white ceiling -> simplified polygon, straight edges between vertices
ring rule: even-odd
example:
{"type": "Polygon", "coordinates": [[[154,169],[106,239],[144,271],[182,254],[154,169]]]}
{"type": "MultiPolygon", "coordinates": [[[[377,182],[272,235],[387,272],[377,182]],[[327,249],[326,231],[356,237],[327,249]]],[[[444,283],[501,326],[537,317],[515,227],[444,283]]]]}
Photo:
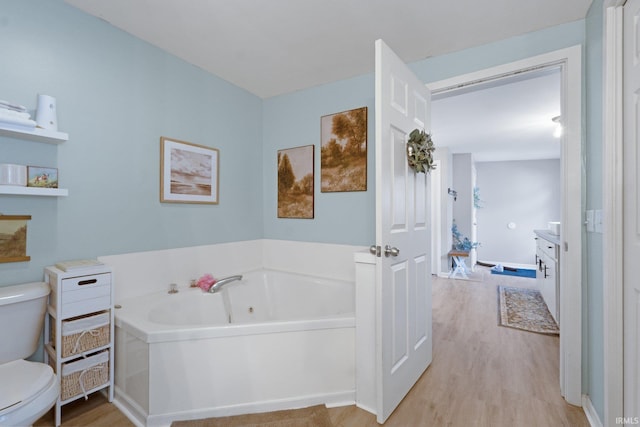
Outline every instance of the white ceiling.
{"type": "Polygon", "coordinates": [[[560,159],[560,139],[553,136],[556,125],[551,119],[561,114],[561,73],[559,67],[520,75],[467,90],[462,89],[455,92],[434,97],[432,104],[432,133],[434,142],[437,147],[448,147],[452,153],[473,153],[473,158],[477,161],[531,160],[538,159],[560,159]]]}
{"type": "Polygon", "coordinates": [[[230,82],[260,97],[265,98],[372,72],[374,68],[374,41],[382,37],[406,63],[487,43],[584,18],[592,0],[458,0],[454,1],[432,0],[123,0],[64,0],[70,4],[230,82]]]}
{"type": "MultiPolygon", "coordinates": [[[[382,37],[406,63],[487,43],[584,18],[592,0],[460,0],[454,1],[416,0],[143,0],[64,0],[70,4],[262,98],[266,98],[372,72],[374,68],[374,41],[382,37]]],[[[559,141],[551,136],[553,125],[550,118],[559,114],[559,77],[544,73],[480,91],[463,91],[434,102],[432,125],[436,145],[449,147],[452,152],[472,152],[476,161],[560,158],[559,141]]]]}

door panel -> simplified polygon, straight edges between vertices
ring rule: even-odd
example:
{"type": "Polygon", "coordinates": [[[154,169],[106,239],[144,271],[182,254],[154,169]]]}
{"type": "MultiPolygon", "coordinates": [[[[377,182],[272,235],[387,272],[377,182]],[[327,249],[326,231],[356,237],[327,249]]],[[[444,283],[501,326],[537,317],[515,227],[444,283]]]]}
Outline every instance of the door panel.
{"type": "Polygon", "coordinates": [[[426,174],[416,174],[408,165],[406,157],[406,144],[410,132],[417,128],[429,132],[430,94],[424,85],[382,41],[376,41],[376,245],[382,248],[382,254],[376,261],[377,356],[376,378],[378,423],[384,422],[431,362],[432,347],[431,326],[431,294],[429,222],[429,182],[426,174]],[[400,251],[385,254],[386,246],[400,251]]]}

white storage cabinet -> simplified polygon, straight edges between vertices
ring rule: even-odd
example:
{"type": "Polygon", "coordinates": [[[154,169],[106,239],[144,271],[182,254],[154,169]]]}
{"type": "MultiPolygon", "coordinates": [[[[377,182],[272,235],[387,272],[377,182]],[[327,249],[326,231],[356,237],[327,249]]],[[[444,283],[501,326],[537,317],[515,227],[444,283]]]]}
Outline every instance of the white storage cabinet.
{"type": "Polygon", "coordinates": [[[537,269],[536,276],[538,287],[549,310],[557,324],[560,325],[560,298],[559,261],[560,253],[557,238],[552,235],[540,231],[536,231],[536,253],[537,269]]]}
{"type": "Polygon", "coordinates": [[[45,360],[56,372],[60,386],[60,395],[55,406],[55,425],[59,426],[61,422],[61,407],[68,403],[87,396],[94,392],[108,388],[108,400],[112,402],[114,393],[113,381],[114,365],[114,326],[112,273],[109,267],[101,265],[67,271],[63,271],[53,267],[45,267],[44,280],[50,285],[51,291],[45,323],[45,360]]]}

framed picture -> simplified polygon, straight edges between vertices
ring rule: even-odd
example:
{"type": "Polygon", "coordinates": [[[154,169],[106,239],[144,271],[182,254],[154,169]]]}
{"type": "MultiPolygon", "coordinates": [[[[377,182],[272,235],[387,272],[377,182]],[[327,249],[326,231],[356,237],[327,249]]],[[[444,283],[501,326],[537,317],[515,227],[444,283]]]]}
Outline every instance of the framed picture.
{"type": "Polygon", "coordinates": [[[54,168],[34,166],[28,166],[27,169],[27,187],[53,188],[58,188],[58,169],[54,168]]]}
{"type": "Polygon", "coordinates": [[[278,218],[297,218],[310,219],[314,218],[314,145],[308,145],[294,148],[279,150],[277,156],[278,182],[278,218]]]}
{"type": "Polygon", "coordinates": [[[219,199],[219,153],[217,149],[165,137],[161,137],[161,176],[160,202],[185,203],[217,204],[219,199]]]}
{"type": "Polygon", "coordinates": [[[360,108],[321,117],[321,192],[336,192],[367,191],[367,107],[360,108]]]}
{"type": "Polygon", "coordinates": [[[27,237],[27,221],[31,219],[31,215],[0,215],[0,263],[29,261],[30,257],[26,255],[27,237]]]}

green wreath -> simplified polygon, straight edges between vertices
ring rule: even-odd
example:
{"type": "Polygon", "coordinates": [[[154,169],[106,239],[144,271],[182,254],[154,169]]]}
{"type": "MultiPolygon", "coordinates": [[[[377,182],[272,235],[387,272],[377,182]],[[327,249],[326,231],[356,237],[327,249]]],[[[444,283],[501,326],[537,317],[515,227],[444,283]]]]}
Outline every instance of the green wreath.
{"type": "Polygon", "coordinates": [[[435,149],[431,136],[423,131],[416,129],[410,133],[408,142],[407,143],[407,157],[409,166],[417,173],[425,173],[435,169],[435,166],[433,162],[433,152],[435,149]]]}

